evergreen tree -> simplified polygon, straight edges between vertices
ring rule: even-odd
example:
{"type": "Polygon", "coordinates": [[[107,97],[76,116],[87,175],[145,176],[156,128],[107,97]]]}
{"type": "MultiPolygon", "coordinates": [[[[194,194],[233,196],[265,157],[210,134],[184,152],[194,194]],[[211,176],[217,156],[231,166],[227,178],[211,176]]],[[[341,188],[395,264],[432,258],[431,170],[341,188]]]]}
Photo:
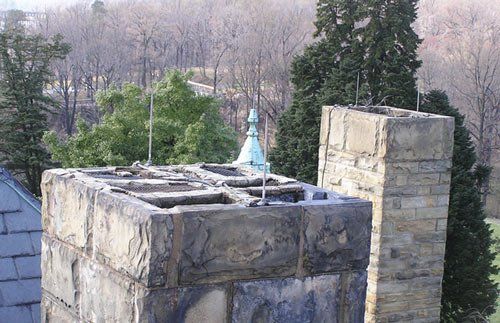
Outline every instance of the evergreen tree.
{"type": "Polygon", "coordinates": [[[414,109],[416,96],[415,75],[421,64],[417,56],[417,49],[421,41],[410,25],[417,19],[416,5],[418,0],[367,0],[367,24],[363,33],[363,44],[365,48],[365,58],[363,68],[366,72],[366,81],[369,86],[370,104],[382,104],[400,108],[407,108],[414,109]]]}
{"type": "Polygon", "coordinates": [[[306,48],[303,54],[295,59],[292,65],[292,80],[295,90],[291,107],[285,111],[279,121],[276,139],[277,144],[270,157],[273,167],[273,171],[311,183],[316,183],[317,173],[321,106],[338,104],[343,105],[356,103],[357,78],[359,74],[359,104],[376,104],[383,103],[401,107],[409,107],[414,104],[416,95],[414,74],[420,63],[417,59],[416,51],[419,41],[410,24],[416,19],[415,0],[400,1],[378,0],[369,1],[353,0],[319,0],[317,7],[317,16],[315,37],[320,38],[317,42],[306,48]]]}
{"type": "Polygon", "coordinates": [[[486,315],[493,314],[497,294],[496,285],[491,278],[491,274],[496,274],[499,270],[492,264],[495,256],[491,250],[493,242],[490,227],[485,221],[486,216],[482,208],[479,187],[480,181],[484,175],[484,169],[473,169],[476,162],[476,154],[468,131],[464,125],[464,118],[456,109],[451,106],[445,93],[440,91],[431,91],[425,97],[420,111],[455,117],[454,147],[446,247],[441,316],[444,322],[463,322],[476,312],[486,315]]]}
{"type": "Polygon", "coordinates": [[[295,90],[291,107],[280,117],[276,139],[276,146],[271,153],[270,158],[274,172],[279,173],[311,183],[316,182],[319,141],[319,129],[321,114],[321,107],[326,104],[343,104],[355,96],[356,79],[363,56],[358,53],[359,49],[358,37],[359,31],[354,28],[355,24],[362,19],[361,1],[319,0],[317,7],[317,16],[315,37],[321,38],[321,40],[307,47],[302,55],[296,58],[292,65],[292,80],[295,90]],[[347,71],[343,67],[348,67],[353,70],[347,71]]]}
{"type": "Polygon", "coordinates": [[[52,107],[57,106],[44,92],[45,87],[51,78],[50,63],[56,59],[61,59],[69,52],[69,46],[63,43],[59,35],[49,41],[40,35],[27,35],[21,26],[14,23],[0,34],[0,93],[3,98],[0,102],[0,162],[5,162],[6,166],[23,179],[28,188],[36,195],[40,194],[39,186],[43,170],[48,167],[50,158],[41,141],[43,134],[47,129],[47,115],[52,107]]]}

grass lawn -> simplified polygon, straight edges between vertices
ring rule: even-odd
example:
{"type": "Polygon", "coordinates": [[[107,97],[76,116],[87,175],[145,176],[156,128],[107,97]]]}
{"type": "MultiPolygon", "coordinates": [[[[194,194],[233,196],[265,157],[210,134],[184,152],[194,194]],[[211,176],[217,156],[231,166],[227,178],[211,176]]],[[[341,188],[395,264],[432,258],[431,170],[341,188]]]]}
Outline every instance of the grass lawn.
{"type": "MultiPolygon", "coordinates": [[[[487,222],[491,224],[491,228],[493,229],[495,238],[500,240],[500,220],[492,219],[493,220],[488,219],[487,222]]],[[[500,322],[500,298],[498,299],[497,300],[497,312],[490,317],[490,322],[500,322]]],[[[495,264],[499,267],[500,267],[500,251],[496,256],[495,264]]],[[[500,273],[495,276],[495,281],[499,283],[500,286],[500,273]]],[[[496,249],[498,252],[498,245],[496,249]]]]}

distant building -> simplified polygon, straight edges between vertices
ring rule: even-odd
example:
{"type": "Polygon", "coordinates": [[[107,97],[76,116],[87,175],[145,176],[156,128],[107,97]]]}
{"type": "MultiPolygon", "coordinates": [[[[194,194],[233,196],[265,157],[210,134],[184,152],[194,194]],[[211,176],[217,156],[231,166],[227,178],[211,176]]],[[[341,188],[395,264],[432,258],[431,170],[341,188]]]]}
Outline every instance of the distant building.
{"type": "MultiPolygon", "coordinates": [[[[46,18],[46,13],[42,12],[38,12],[18,11],[22,13],[23,16],[21,20],[21,24],[28,29],[36,27],[38,23],[46,18]]],[[[3,30],[6,22],[9,17],[9,15],[14,13],[18,10],[8,10],[4,11],[0,10],[0,30],[3,30]]]]}
{"type": "Polygon", "coordinates": [[[5,169],[0,166],[0,322],[40,322],[41,276],[40,261],[42,228],[40,211],[41,203],[5,169]]]}
{"type": "MultiPolygon", "coordinates": [[[[251,109],[248,119],[249,127],[247,134],[247,138],[241,150],[238,159],[232,163],[234,164],[243,165],[251,168],[258,171],[263,171],[265,162],[263,153],[259,143],[257,127],[258,121],[258,115],[255,109],[251,109]]],[[[271,170],[268,162],[265,166],[268,172],[271,170]]]]}

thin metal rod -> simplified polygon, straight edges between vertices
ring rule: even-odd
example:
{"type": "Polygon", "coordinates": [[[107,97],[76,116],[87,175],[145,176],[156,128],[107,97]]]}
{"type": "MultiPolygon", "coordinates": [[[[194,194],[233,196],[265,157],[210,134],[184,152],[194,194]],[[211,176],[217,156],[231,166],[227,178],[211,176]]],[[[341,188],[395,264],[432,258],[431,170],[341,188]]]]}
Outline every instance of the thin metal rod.
{"type": "Polygon", "coordinates": [[[358,104],[359,90],[359,81],[360,77],[360,73],[358,70],[357,79],[356,93],[356,97],[355,106],[359,105],[358,104]]]}
{"type": "Polygon", "coordinates": [[[154,97],[153,93],[151,93],[150,110],[149,130],[149,145],[148,156],[148,160],[146,164],[147,166],[151,166],[152,164],[152,145],[153,125],[153,112],[154,102],[153,104],[154,97]]]}
{"type": "Polygon", "coordinates": [[[420,84],[417,84],[417,106],[416,111],[419,112],[420,102],[420,84]]]}
{"type": "Polygon", "coordinates": [[[262,196],[262,198],[261,202],[265,204],[266,196],[266,183],[267,167],[267,163],[268,143],[268,117],[266,112],[265,123],[265,127],[264,148],[264,163],[263,168],[264,166],[263,173],[262,196]]]}

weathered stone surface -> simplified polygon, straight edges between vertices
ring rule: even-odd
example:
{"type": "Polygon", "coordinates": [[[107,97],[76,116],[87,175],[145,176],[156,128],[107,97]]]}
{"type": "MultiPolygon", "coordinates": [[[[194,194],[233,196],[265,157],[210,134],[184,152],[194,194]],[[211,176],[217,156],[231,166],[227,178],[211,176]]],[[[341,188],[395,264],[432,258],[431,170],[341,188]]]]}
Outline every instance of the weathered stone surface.
{"type": "Polygon", "coordinates": [[[60,305],[77,312],[79,309],[78,297],[81,290],[79,283],[79,278],[80,272],[79,267],[80,255],[63,244],[45,235],[42,238],[42,289],[53,297],[60,305]]]}
{"type": "Polygon", "coordinates": [[[265,277],[285,276],[295,274],[299,250],[300,215],[301,209],[297,207],[288,206],[265,207],[258,210],[250,208],[236,208],[231,210],[184,213],[182,219],[184,230],[182,238],[182,247],[180,265],[180,279],[181,283],[217,282],[238,279],[265,277]]]}
{"type": "Polygon", "coordinates": [[[79,275],[81,283],[81,299],[80,310],[81,316],[84,320],[94,322],[134,322],[134,282],[103,266],[83,257],[80,261],[80,270],[79,275]]]}
{"type": "Polygon", "coordinates": [[[41,316],[38,316],[39,320],[41,317],[41,322],[53,322],[60,323],[58,322],[71,323],[77,323],[82,322],[73,313],[63,306],[62,308],[57,302],[50,301],[50,299],[44,296],[41,303],[41,316]]]}
{"type": "Polygon", "coordinates": [[[197,286],[191,287],[172,289],[140,290],[136,296],[136,305],[139,315],[138,322],[178,322],[193,323],[202,322],[213,323],[226,322],[227,316],[227,288],[224,286],[197,286]]]}
{"type": "Polygon", "coordinates": [[[327,272],[354,269],[366,269],[369,261],[371,226],[371,203],[367,203],[362,204],[342,206],[342,205],[335,206],[315,205],[304,206],[304,210],[305,244],[304,249],[305,261],[304,266],[310,273],[315,274],[327,272]]]}
{"type": "Polygon", "coordinates": [[[363,155],[368,155],[373,156],[377,154],[379,150],[377,139],[378,139],[378,129],[380,121],[370,115],[362,113],[355,114],[347,114],[344,118],[344,122],[346,130],[346,141],[345,148],[347,151],[357,153],[363,155]]]}
{"type": "Polygon", "coordinates": [[[69,175],[63,175],[55,176],[59,173],[55,170],[45,172],[42,181],[43,194],[42,223],[45,232],[55,236],[59,239],[82,249],[89,248],[87,241],[91,235],[92,223],[93,219],[95,195],[102,186],[94,186],[75,179],[69,175]]]}
{"type": "Polygon", "coordinates": [[[450,122],[453,129],[453,118],[437,116],[432,118],[408,118],[404,119],[400,118],[388,119],[387,130],[387,151],[386,158],[398,160],[418,160],[447,159],[451,156],[452,148],[448,143],[443,140],[443,131],[448,128],[450,122]]]}
{"type": "Polygon", "coordinates": [[[134,277],[139,281],[148,286],[162,285],[165,281],[164,267],[171,253],[173,226],[171,217],[163,210],[132,197],[122,194],[116,193],[100,192],[96,199],[93,241],[96,255],[100,260],[118,270],[126,273],[134,277]]]}
{"type": "MultiPolygon", "coordinates": [[[[193,166],[145,167],[87,170],[53,170],[44,175],[44,229],[42,257],[44,280],[43,320],[58,322],[209,322],[246,321],[245,317],[265,319],[267,314],[279,321],[286,317],[296,321],[344,322],[348,319],[356,320],[362,316],[365,285],[362,275],[367,264],[370,223],[370,202],[324,190],[274,175],[269,175],[270,193],[279,201],[267,206],[254,206],[260,192],[259,184],[262,180],[260,174],[236,173],[233,177],[209,170],[217,166],[195,165],[193,166]],[[294,193],[293,202],[280,195],[294,193]],[[200,191],[189,190],[191,185],[197,185],[200,191]],[[254,308],[252,304],[265,299],[263,303],[254,308]],[[179,170],[189,175],[183,179],[179,170]],[[309,277],[324,272],[329,275],[309,277]],[[174,185],[183,188],[177,192],[174,185]]],[[[369,170],[378,169],[378,163],[363,159],[364,171],[359,173],[359,179],[352,187],[360,188],[365,177],[375,179],[384,177],[371,174],[369,170]]],[[[37,236],[29,234],[33,241],[37,236]]]]}
{"type": "Polygon", "coordinates": [[[256,281],[236,283],[233,298],[232,322],[302,322],[340,322],[340,299],[341,287],[339,274],[324,276],[308,277],[303,280],[292,278],[256,281]]]}
{"type": "MultiPolygon", "coordinates": [[[[321,144],[327,144],[337,149],[341,149],[345,146],[346,142],[346,135],[344,126],[345,124],[344,116],[343,112],[339,111],[331,111],[339,115],[334,118],[331,118],[331,124],[326,124],[324,128],[321,129],[321,135],[323,136],[321,144]],[[339,132],[340,136],[336,137],[331,136],[328,138],[329,133],[333,130],[339,132]]],[[[324,118],[328,118],[329,114],[330,113],[326,113],[324,118]]]]}
{"type": "MultiPolygon", "coordinates": [[[[445,248],[446,224],[453,139],[453,118],[415,112],[387,107],[328,107],[323,109],[322,121],[331,125],[362,117],[370,120],[371,125],[359,126],[362,121],[354,121],[354,128],[349,129],[351,122],[339,128],[339,132],[333,131],[322,139],[322,143],[344,141],[346,131],[354,131],[350,136],[354,145],[321,147],[319,163],[320,167],[318,183],[322,186],[355,196],[370,199],[373,203],[373,213],[370,261],[368,269],[367,310],[365,322],[420,321],[435,322],[439,321],[440,296],[420,295],[422,291],[435,290],[440,294],[445,248]],[[372,148],[351,148],[368,142],[367,133],[372,139],[372,148]],[[363,138],[355,143],[357,137],[363,138]]],[[[357,321],[360,317],[348,319],[344,321],[357,321]]]]}
{"type": "Polygon", "coordinates": [[[343,322],[364,322],[365,305],[367,282],[367,271],[357,271],[359,272],[343,273],[341,278],[346,281],[343,284],[345,289],[343,293],[344,297],[342,302],[343,322]]]}

